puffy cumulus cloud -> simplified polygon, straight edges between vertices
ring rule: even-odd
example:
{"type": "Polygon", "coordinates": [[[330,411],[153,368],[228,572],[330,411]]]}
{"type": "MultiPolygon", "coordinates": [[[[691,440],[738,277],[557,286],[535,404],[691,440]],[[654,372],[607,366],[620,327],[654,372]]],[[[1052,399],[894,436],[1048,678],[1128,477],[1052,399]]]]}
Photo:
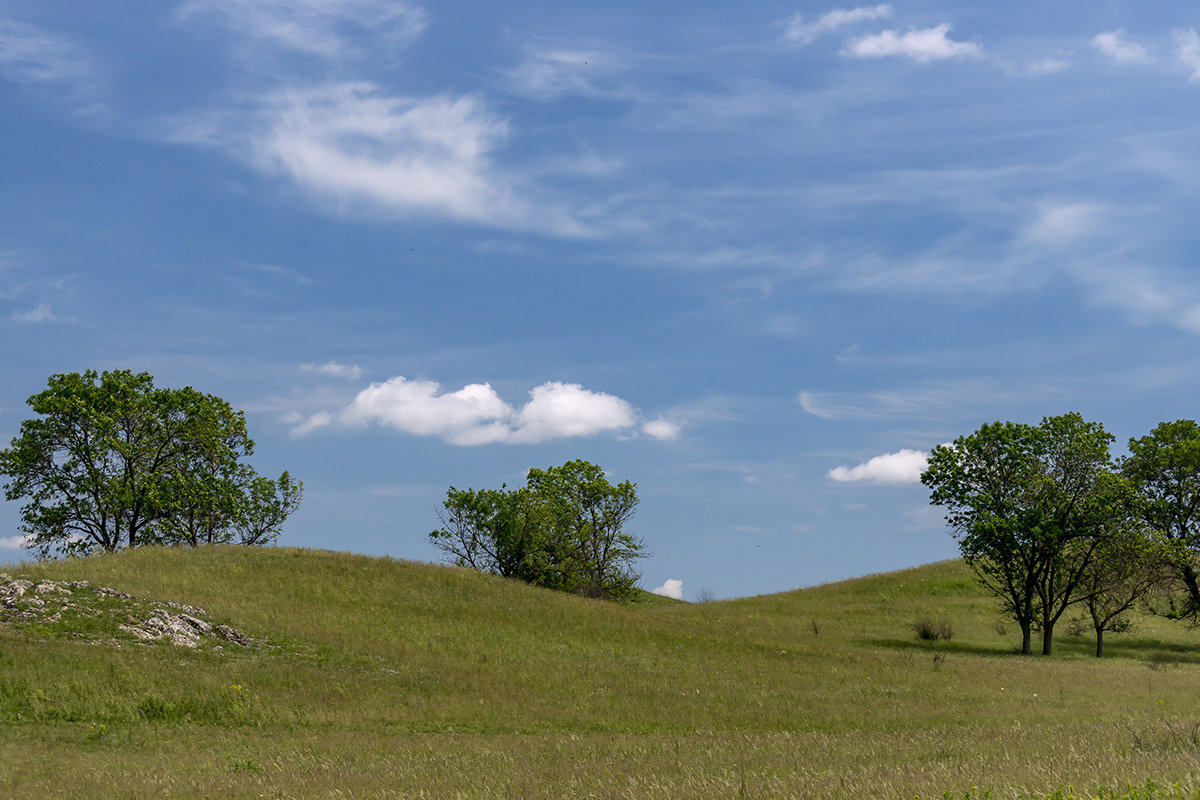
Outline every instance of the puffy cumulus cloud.
{"type": "Polygon", "coordinates": [[[897,452],[877,456],[866,462],[853,467],[838,466],[828,472],[828,477],[839,482],[867,482],[881,484],[900,484],[917,483],[928,465],[928,453],[909,449],[903,449],[897,452]]]}
{"type": "Polygon", "coordinates": [[[301,364],[300,369],[305,372],[328,376],[355,380],[362,376],[363,370],[357,365],[346,365],[331,361],[320,365],[309,363],[301,364]]]}
{"type": "Polygon", "coordinates": [[[1096,35],[1092,41],[1093,46],[1114,63],[1120,65],[1136,65],[1153,63],[1154,59],[1144,46],[1134,41],[1129,40],[1126,33],[1122,28],[1096,35]]]}
{"type": "Polygon", "coordinates": [[[628,429],[637,423],[631,406],[625,401],[612,395],[588,391],[578,384],[566,384],[558,382],[549,382],[530,391],[530,401],[516,414],[515,425],[510,440],[515,443],[538,443],[552,439],[587,436],[602,432],[628,429]]]}
{"type": "Polygon", "coordinates": [[[795,14],[789,21],[786,33],[786,39],[799,44],[808,44],[823,35],[860,22],[889,18],[892,13],[892,7],[886,3],[873,6],[857,7],[853,9],[833,9],[812,22],[805,22],[802,14],[795,14]]]}
{"type": "Polygon", "coordinates": [[[678,423],[661,417],[643,423],[642,428],[643,433],[652,438],[660,440],[673,440],[678,439],[682,431],[682,426],[678,423]]]}
{"type": "Polygon", "coordinates": [[[1177,55],[1179,60],[1190,72],[1189,81],[1200,83],[1200,37],[1194,29],[1188,29],[1187,31],[1177,30],[1174,35],[1177,55]]]}
{"type": "Polygon", "coordinates": [[[406,42],[420,35],[427,22],[425,11],[398,0],[187,0],[179,7],[179,18],[187,22],[197,17],[214,17],[239,34],[260,43],[266,43],[277,48],[327,58],[344,56],[355,51],[346,34],[353,29],[383,36],[394,44],[406,42]]]}
{"type": "Polygon", "coordinates": [[[930,28],[910,30],[901,34],[888,30],[859,38],[848,43],[842,51],[843,55],[859,58],[907,57],[922,63],[953,58],[980,58],[984,52],[978,43],[952,41],[947,35],[952,28],[949,24],[944,23],[930,28]]]}
{"type": "Polygon", "coordinates": [[[681,600],[683,592],[683,581],[678,579],[667,579],[662,585],[653,589],[652,593],[681,600]]]}
{"type": "Polygon", "coordinates": [[[507,138],[508,123],[491,113],[476,96],[399,97],[388,95],[371,82],[342,82],[271,93],[252,99],[248,106],[176,121],[170,139],[222,148],[265,174],[289,180],[339,213],[365,213],[372,216],[441,218],[507,228],[538,230],[572,237],[586,232],[562,207],[535,208],[514,190],[514,180],[494,165],[489,154],[507,138]]]}
{"type": "Polygon", "coordinates": [[[375,423],[414,435],[435,436],[455,445],[514,444],[536,444],[556,439],[592,436],[602,433],[629,431],[637,426],[638,418],[629,402],[609,394],[588,390],[577,384],[547,382],[529,391],[529,400],[518,409],[503,400],[489,383],[470,384],[456,391],[446,393],[437,382],[397,376],[383,382],[373,383],[357,395],[353,402],[337,412],[319,412],[306,417],[292,416],[284,420],[292,425],[292,435],[301,436],[328,427],[361,427],[375,423]]]}
{"type": "Polygon", "coordinates": [[[0,537],[0,549],[17,550],[27,548],[32,542],[32,537],[27,534],[7,537],[0,537]]]}
{"type": "Polygon", "coordinates": [[[353,402],[339,413],[339,423],[349,426],[362,426],[374,422],[406,433],[438,436],[458,445],[480,444],[502,440],[511,430],[506,422],[512,415],[512,410],[497,394],[489,384],[470,384],[455,392],[443,393],[439,384],[432,381],[408,380],[401,375],[380,383],[374,383],[360,392],[353,402]]]}

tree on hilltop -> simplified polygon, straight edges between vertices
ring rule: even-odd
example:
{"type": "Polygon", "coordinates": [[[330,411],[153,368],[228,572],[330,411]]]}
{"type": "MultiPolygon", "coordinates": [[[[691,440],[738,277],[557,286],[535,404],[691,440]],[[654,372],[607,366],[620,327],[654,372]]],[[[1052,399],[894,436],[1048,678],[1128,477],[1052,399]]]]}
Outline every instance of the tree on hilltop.
{"type": "Polygon", "coordinates": [[[1032,630],[1041,630],[1044,656],[1052,653],[1054,625],[1069,606],[1082,600],[1077,590],[1103,541],[1110,535],[1126,492],[1122,481],[1110,468],[1109,444],[1113,439],[1099,423],[1087,422],[1077,412],[1043,419],[1039,426],[1006,422],[989,424],[947,446],[935,447],[921,480],[931,491],[931,503],[948,508],[946,519],[959,543],[963,558],[984,586],[1001,600],[1003,609],[1022,629],[1022,653],[1032,653],[1032,630]]]}
{"type": "Polygon", "coordinates": [[[644,542],[623,530],[638,506],[635,485],[628,480],[615,486],[606,479],[600,466],[578,459],[557,467],[529,470],[526,487],[476,490],[450,488],[438,516],[443,526],[429,534],[430,541],[457,564],[547,587],[593,597],[623,599],[633,596],[639,576],[632,563],[643,555],[644,542]]]}
{"type": "Polygon", "coordinates": [[[263,478],[239,460],[254,451],[242,413],[220,398],[191,389],[156,388],[151,374],[119,370],[99,373],[91,371],[51,375],[47,389],[26,400],[38,417],[24,421],[10,448],[0,451],[0,474],[11,479],[4,485],[6,500],[24,500],[21,529],[30,537],[30,545],[42,558],[55,554],[81,555],[148,544],[267,543],[277,537],[285,518],[299,507],[303,485],[284,472],[277,481],[263,478]]]}

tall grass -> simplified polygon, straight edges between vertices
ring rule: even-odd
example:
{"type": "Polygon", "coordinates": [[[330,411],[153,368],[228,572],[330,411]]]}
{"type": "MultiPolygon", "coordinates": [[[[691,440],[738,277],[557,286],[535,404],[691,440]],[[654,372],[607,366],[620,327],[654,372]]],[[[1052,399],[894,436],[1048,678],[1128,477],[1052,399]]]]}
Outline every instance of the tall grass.
{"type": "Polygon", "coordinates": [[[1093,659],[1088,639],[1063,637],[1052,660],[1015,655],[1016,633],[998,634],[995,610],[957,561],[777,595],[698,604],[657,601],[618,605],[567,596],[459,569],[334,553],[288,549],[213,548],[193,550],[140,550],[111,556],[4,568],[29,578],[84,579],[144,597],[188,603],[266,643],[258,649],[190,650],[165,644],[98,644],[33,629],[0,628],[0,797],[82,797],[116,785],[126,797],[891,797],[1108,797],[1132,800],[1195,796],[1200,749],[1197,634],[1156,619],[1141,619],[1135,633],[1112,639],[1106,659],[1093,659]],[[919,619],[945,620],[955,631],[950,641],[920,642],[911,627],[919,619]]]}

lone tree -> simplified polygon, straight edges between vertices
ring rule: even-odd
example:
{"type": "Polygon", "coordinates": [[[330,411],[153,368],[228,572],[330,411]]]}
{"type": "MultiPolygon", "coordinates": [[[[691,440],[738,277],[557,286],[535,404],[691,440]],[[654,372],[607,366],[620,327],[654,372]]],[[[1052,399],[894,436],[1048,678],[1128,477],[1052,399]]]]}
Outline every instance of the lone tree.
{"type": "Polygon", "coordinates": [[[1111,528],[1125,494],[1122,482],[1110,469],[1109,445],[1112,438],[1099,423],[1087,422],[1077,413],[1045,418],[1038,427],[1010,422],[986,424],[974,433],[934,449],[921,480],[931,491],[931,502],[948,508],[946,519],[955,532],[964,559],[986,588],[995,594],[1022,631],[1022,653],[1032,653],[1032,630],[1041,630],[1044,656],[1052,652],[1054,626],[1067,608],[1082,599],[1077,590],[1111,528]]]}
{"type": "Polygon", "coordinates": [[[526,487],[476,490],[450,488],[438,516],[443,526],[429,534],[430,541],[457,564],[547,587],[598,598],[625,599],[634,595],[639,577],[632,563],[643,555],[644,543],[624,530],[638,503],[635,484],[627,481],[614,486],[605,478],[602,468],[583,460],[574,460],[557,467],[529,470],[526,487]]]}
{"type": "Polygon", "coordinates": [[[193,390],[157,388],[150,374],[120,370],[100,373],[90,371],[51,375],[47,389],[30,397],[26,403],[41,417],[24,421],[10,448],[0,452],[0,474],[11,479],[4,486],[7,500],[24,500],[21,529],[30,537],[28,546],[44,558],[56,553],[80,555],[148,544],[267,543],[276,538],[286,517],[298,508],[304,487],[285,472],[276,480],[264,479],[238,460],[254,452],[242,413],[220,398],[193,390]]]}

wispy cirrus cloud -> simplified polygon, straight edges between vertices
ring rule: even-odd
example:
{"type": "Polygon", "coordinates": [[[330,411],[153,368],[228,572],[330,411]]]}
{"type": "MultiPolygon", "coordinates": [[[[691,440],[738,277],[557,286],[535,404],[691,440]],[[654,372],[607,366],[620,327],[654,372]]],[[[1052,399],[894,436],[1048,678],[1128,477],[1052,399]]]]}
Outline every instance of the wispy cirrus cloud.
{"type": "Polygon", "coordinates": [[[954,41],[947,36],[952,27],[946,22],[933,27],[922,29],[913,29],[903,33],[887,30],[855,39],[847,43],[841,52],[848,57],[878,59],[892,57],[906,57],[921,63],[949,59],[975,59],[983,56],[983,47],[977,43],[954,41]]]}
{"type": "Polygon", "coordinates": [[[11,80],[21,83],[73,83],[87,78],[93,69],[91,60],[74,40],[66,36],[46,32],[34,26],[8,19],[0,19],[0,73],[11,80]]]}
{"type": "Polygon", "coordinates": [[[504,85],[515,94],[540,100],[549,100],[568,95],[591,97],[613,97],[630,95],[631,91],[616,84],[615,79],[626,73],[630,57],[605,49],[577,49],[554,47],[531,46],[526,51],[524,60],[519,64],[503,72],[504,85]]]}
{"type": "Polygon", "coordinates": [[[43,323],[59,321],[59,317],[55,315],[48,304],[41,303],[34,308],[24,312],[12,312],[11,319],[18,322],[27,323],[43,323]]]}
{"type": "Polygon", "coordinates": [[[1200,83],[1200,37],[1194,28],[1186,30],[1176,30],[1173,35],[1176,48],[1176,54],[1180,62],[1190,71],[1189,80],[1194,83],[1200,83]]]}
{"type": "Polygon", "coordinates": [[[929,382],[925,384],[895,389],[863,392],[815,392],[806,390],[799,393],[797,400],[804,411],[815,416],[830,420],[883,421],[901,419],[939,420],[952,416],[966,408],[977,410],[1010,405],[1015,401],[1031,397],[1026,388],[1000,385],[992,379],[966,378],[957,380],[929,382]]]}
{"type": "MultiPolygon", "coordinates": [[[[375,423],[410,435],[435,436],[455,445],[470,446],[493,444],[538,444],[556,439],[594,436],[603,433],[629,434],[639,429],[639,416],[628,402],[611,394],[584,389],[581,385],[551,381],[531,389],[527,403],[517,408],[504,401],[489,383],[471,384],[447,393],[437,382],[397,376],[362,389],[351,403],[336,412],[317,412],[292,427],[293,435],[302,436],[323,428],[361,428],[375,423]]],[[[671,439],[678,435],[677,429],[665,427],[663,420],[652,420],[641,425],[642,433],[655,439],[671,439]]]]}
{"type": "Polygon", "coordinates": [[[1131,39],[1125,30],[1117,29],[1112,31],[1100,33],[1093,38],[1092,43],[1097,50],[1117,65],[1144,65],[1154,63],[1155,59],[1143,45],[1131,39]]]}
{"type": "Polygon", "coordinates": [[[788,40],[801,45],[810,43],[825,34],[834,32],[862,22],[889,18],[894,10],[887,4],[879,4],[874,6],[857,7],[852,9],[833,9],[811,22],[806,22],[802,14],[795,14],[790,18],[785,35],[788,40]]]}
{"type": "Polygon", "coordinates": [[[331,361],[324,364],[306,363],[299,366],[302,371],[319,375],[355,380],[361,377],[363,373],[362,368],[357,365],[347,365],[331,361]]]}
{"type": "Polygon", "coordinates": [[[31,25],[9,19],[0,18],[0,76],[31,90],[47,91],[58,100],[72,107],[76,114],[92,117],[103,114],[106,108],[98,99],[97,76],[101,71],[94,58],[74,39],[65,35],[46,31],[31,25]]]}
{"type": "Polygon", "coordinates": [[[259,44],[327,59],[337,59],[358,54],[362,44],[356,42],[364,32],[382,38],[393,46],[403,46],[420,35],[428,21],[424,10],[399,0],[187,0],[179,8],[178,17],[186,22],[199,18],[216,18],[239,35],[259,44]]]}
{"type": "Polygon", "coordinates": [[[370,82],[345,82],[271,93],[250,99],[240,108],[175,120],[170,135],[175,141],[209,145],[223,149],[263,173],[289,181],[334,212],[391,217],[424,217],[572,236],[586,234],[586,229],[559,205],[537,205],[522,192],[529,188],[495,165],[490,155],[508,136],[508,122],[492,113],[477,96],[402,97],[390,95],[370,82]]]}

